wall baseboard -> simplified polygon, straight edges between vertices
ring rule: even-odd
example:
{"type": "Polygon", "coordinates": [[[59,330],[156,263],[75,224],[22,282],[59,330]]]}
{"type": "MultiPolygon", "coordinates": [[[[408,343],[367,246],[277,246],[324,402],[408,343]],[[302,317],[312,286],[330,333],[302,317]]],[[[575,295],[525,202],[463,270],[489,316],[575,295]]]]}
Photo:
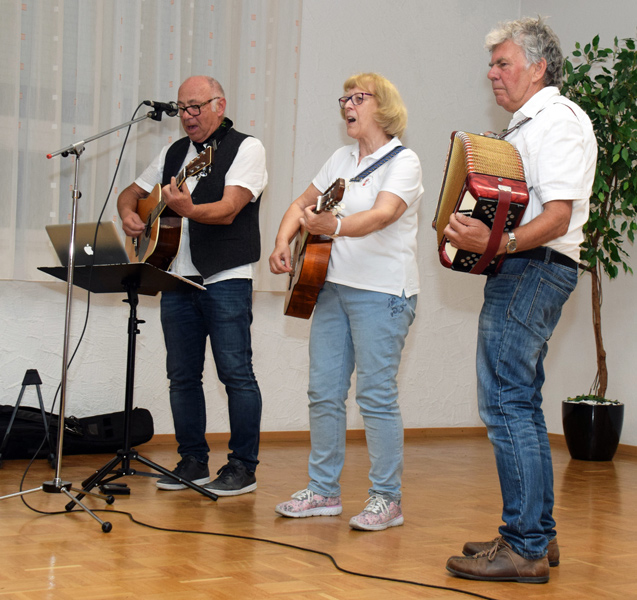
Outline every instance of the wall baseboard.
{"type": "MultiPolygon", "coordinates": [[[[616,455],[631,456],[637,456],[637,446],[634,446],[626,444],[619,444],[617,450],[616,455]]],[[[552,444],[554,443],[559,444],[566,447],[566,443],[565,438],[563,434],[553,434],[549,433],[549,439],[552,444]]]]}
{"type": "MultiPolygon", "coordinates": [[[[487,437],[486,427],[443,427],[441,428],[409,428],[404,430],[405,440],[448,437],[487,437]]],[[[310,442],[310,431],[267,431],[261,433],[261,440],[265,442],[310,442]]],[[[173,434],[156,434],[145,446],[160,445],[174,445],[175,439],[173,434]]],[[[209,433],[205,435],[209,442],[217,444],[222,443],[227,444],[229,437],[229,432],[209,433]]],[[[617,451],[617,455],[637,456],[637,446],[620,444],[617,451]]],[[[364,430],[347,430],[347,440],[361,440],[365,438],[364,430]]],[[[565,447],[566,443],[563,435],[550,433],[549,438],[551,442],[565,447]]]]}
{"type": "MultiPolygon", "coordinates": [[[[414,439],[448,437],[486,437],[486,427],[444,427],[442,428],[418,428],[404,429],[405,439],[414,439]]],[[[269,431],[261,432],[261,440],[269,442],[285,442],[310,441],[310,431],[269,431]]],[[[173,434],[157,434],[145,445],[175,444],[175,439],[173,434]]],[[[209,442],[218,443],[227,443],[229,436],[228,432],[206,434],[206,438],[209,442]]],[[[355,430],[347,430],[347,440],[358,440],[365,439],[365,430],[357,429],[355,430]]]]}

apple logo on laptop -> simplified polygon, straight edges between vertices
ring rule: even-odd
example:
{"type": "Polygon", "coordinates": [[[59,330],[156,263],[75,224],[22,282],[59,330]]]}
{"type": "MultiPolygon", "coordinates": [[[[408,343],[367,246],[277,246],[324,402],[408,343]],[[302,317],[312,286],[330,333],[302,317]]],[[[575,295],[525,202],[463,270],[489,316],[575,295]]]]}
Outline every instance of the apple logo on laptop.
{"type": "Polygon", "coordinates": [[[87,243],[84,248],[83,247],[85,253],[90,256],[91,256],[94,254],[93,249],[90,244],[87,243]]]}

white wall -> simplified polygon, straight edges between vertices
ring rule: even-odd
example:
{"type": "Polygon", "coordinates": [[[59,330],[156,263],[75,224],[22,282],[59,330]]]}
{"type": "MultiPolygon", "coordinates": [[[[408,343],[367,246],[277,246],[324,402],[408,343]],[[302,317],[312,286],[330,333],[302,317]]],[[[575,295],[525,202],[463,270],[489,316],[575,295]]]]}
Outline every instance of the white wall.
{"type": "MultiPolygon", "coordinates": [[[[404,142],[418,153],[422,163],[426,191],[421,211],[420,251],[422,284],[417,318],[406,344],[400,376],[404,422],[407,428],[481,425],[476,411],[474,363],[476,328],[483,278],[449,272],[438,265],[434,237],[430,224],[435,209],[450,133],[455,130],[480,131],[504,127],[509,116],[494,104],[486,76],[488,56],[482,49],[484,35],[495,22],[526,14],[548,14],[568,54],[576,40],[588,41],[597,31],[605,37],[636,35],[637,3],[627,0],[605,4],[584,0],[576,2],[489,0],[439,2],[416,0],[390,3],[377,0],[305,0],[303,10],[297,132],[294,172],[295,193],[301,193],[333,149],[346,142],[336,102],[345,79],[355,71],[378,70],[396,84],[408,106],[410,118],[404,142]]],[[[60,374],[66,285],[49,280],[45,283],[0,281],[0,387],[2,404],[15,404],[26,368],[39,369],[45,401],[50,406],[60,374]]],[[[263,431],[307,430],[307,341],[310,323],[282,316],[282,294],[259,292],[254,295],[254,364],[264,397],[263,431]]],[[[66,414],[87,415],[123,409],[128,308],[120,294],[93,295],[86,338],[69,372],[66,414]]],[[[550,432],[561,433],[560,402],[564,397],[588,391],[595,367],[590,312],[590,282],[584,277],[565,309],[548,354],[545,406],[550,432]]],[[[634,311],[637,283],[634,277],[624,276],[605,286],[604,329],[610,368],[609,396],[628,402],[622,442],[637,445],[637,418],[632,401],[636,358],[637,319],[634,311]]],[[[172,433],[165,376],[163,342],[159,324],[158,297],[142,297],[137,313],[142,323],[137,348],[135,405],[151,409],[157,433],[172,433]]],[[[227,431],[224,395],[209,360],[205,379],[211,432],[227,431]]],[[[73,339],[79,334],[86,304],[84,292],[76,288],[73,312],[73,339]]],[[[349,427],[363,427],[354,405],[349,408],[349,427]]],[[[276,177],[277,156],[269,157],[270,177],[276,177]]],[[[36,405],[35,391],[27,391],[23,403],[36,405]]],[[[271,240],[263,240],[263,261],[269,256],[271,240]]]]}

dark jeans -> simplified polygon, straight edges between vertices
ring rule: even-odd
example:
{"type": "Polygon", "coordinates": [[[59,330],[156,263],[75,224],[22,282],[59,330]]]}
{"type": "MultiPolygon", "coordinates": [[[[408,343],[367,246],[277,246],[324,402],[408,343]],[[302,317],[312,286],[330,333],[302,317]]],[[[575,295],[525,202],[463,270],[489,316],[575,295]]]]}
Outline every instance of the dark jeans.
{"type": "Polygon", "coordinates": [[[167,375],[170,381],[170,400],[179,452],[183,456],[192,455],[199,461],[207,463],[209,448],[205,438],[206,426],[206,407],[202,381],[205,355],[206,339],[210,339],[211,348],[219,379],[226,388],[231,433],[228,456],[242,461],[251,472],[257,467],[262,403],[261,394],[253,371],[250,326],[252,322],[252,279],[231,279],[206,286],[208,291],[164,292],[161,299],[161,319],[167,352],[167,375]]]}

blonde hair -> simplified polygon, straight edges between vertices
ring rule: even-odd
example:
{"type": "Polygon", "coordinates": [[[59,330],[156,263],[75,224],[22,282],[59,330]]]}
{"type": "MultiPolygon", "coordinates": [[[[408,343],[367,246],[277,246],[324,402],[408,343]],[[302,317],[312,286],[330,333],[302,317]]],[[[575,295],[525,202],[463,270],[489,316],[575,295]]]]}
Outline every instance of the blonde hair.
{"type": "MultiPolygon", "coordinates": [[[[356,87],[374,95],[378,105],[378,109],[374,115],[374,119],[387,135],[401,137],[404,133],[407,123],[407,110],[397,89],[389,80],[377,73],[360,73],[350,77],[345,81],[343,88],[346,93],[356,87]]],[[[341,115],[345,120],[345,111],[341,108],[341,115]]]]}

